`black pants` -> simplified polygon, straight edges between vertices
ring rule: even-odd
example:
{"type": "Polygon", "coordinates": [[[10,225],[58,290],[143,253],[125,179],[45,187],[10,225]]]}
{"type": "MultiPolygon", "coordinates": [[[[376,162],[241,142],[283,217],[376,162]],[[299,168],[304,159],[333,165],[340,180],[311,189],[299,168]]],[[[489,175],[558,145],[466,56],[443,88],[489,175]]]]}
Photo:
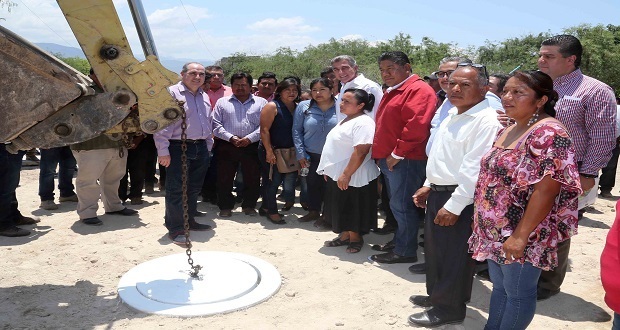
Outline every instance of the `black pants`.
{"type": "Polygon", "coordinates": [[[388,226],[397,227],[398,225],[396,220],[389,205],[389,201],[390,201],[388,193],[387,185],[386,185],[384,176],[382,174],[379,176],[382,187],[381,194],[381,204],[383,209],[385,213],[385,219],[384,226],[388,226]]]}
{"type": "Polygon", "coordinates": [[[468,251],[468,240],[472,233],[471,225],[473,220],[473,205],[467,206],[460,215],[455,225],[451,226],[440,226],[435,224],[434,220],[438,212],[451,197],[452,191],[430,191],[427,202],[427,211],[425,219],[425,248],[427,269],[426,278],[427,293],[430,297],[434,311],[446,318],[458,318],[465,317],[466,311],[466,303],[471,296],[475,263],[468,251]]]}
{"type": "Polygon", "coordinates": [[[157,158],[157,151],[152,134],[146,134],[145,138],[141,141],[140,145],[141,145],[146,149],[145,156],[147,164],[145,170],[145,184],[154,185],[157,181],[155,176],[156,172],[157,158]]]}
{"type": "Polygon", "coordinates": [[[538,287],[552,291],[559,291],[565,277],[568,266],[568,257],[570,249],[570,238],[568,240],[558,243],[558,266],[554,270],[548,271],[542,271],[538,283],[538,287]]]}
{"type": "Polygon", "coordinates": [[[307,178],[309,209],[309,210],[314,211],[321,212],[322,208],[325,191],[325,181],[322,175],[317,174],[316,171],[320,162],[321,156],[320,154],[311,153],[307,152],[310,157],[310,163],[309,172],[307,178]]]}
{"type": "Polygon", "coordinates": [[[253,143],[245,147],[238,148],[229,142],[221,140],[217,140],[215,149],[217,154],[217,184],[218,206],[221,210],[230,210],[234,208],[235,200],[232,194],[233,182],[240,164],[243,177],[244,187],[242,193],[243,199],[242,208],[255,208],[260,192],[260,168],[258,156],[258,143],[253,143]]]}
{"type": "Polygon", "coordinates": [[[216,151],[214,146],[212,151],[212,155],[210,159],[210,165],[207,171],[203,184],[201,192],[202,200],[204,201],[213,199],[217,199],[217,160],[216,151]]]}
{"type": "Polygon", "coordinates": [[[128,155],[125,176],[121,179],[119,187],[119,197],[122,201],[133,198],[142,198],[142,191],[144,187],[146,175],[151,165],[148,158],[149,150],[147,144],[139,143],[135,149],[127,149],[128,155]],[[128,180],[129,176],[131,182],[128,194],[128,180]]]}
{"type": "Polygon", "coordinates": [[[613,187],[615,186],[616,174],[618,160],[620,153],[620,146],[618,145],[612,150],[612,156],[606,167],[602,169],[602,173],[599,181],[599,185],[601,192],[610,192],[613,187]]]}

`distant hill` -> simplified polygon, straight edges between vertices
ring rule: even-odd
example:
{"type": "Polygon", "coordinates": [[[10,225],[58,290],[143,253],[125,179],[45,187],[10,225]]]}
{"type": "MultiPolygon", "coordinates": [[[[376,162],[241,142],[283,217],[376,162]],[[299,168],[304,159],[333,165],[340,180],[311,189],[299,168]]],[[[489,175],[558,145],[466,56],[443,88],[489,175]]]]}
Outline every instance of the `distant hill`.
{"type": "MultiPolygon", "coordinates": [[[[86,58],[82,50],[78,48],[65,46],[53,43],[36,43],[37,46],[51,53],[60,54],[65,57],[75,57],[86,58]]],[[[215,62],[211,60],[180,59],[164,58],[160,58],[160,61],[164,67],[176,73],[180,72],[183,65],[190,61],[197,61],[201,63],[206,66],[211,65],[215,62]]],[[[143,61],[144,57],[137,55],[138,60],[143,61]]]]}

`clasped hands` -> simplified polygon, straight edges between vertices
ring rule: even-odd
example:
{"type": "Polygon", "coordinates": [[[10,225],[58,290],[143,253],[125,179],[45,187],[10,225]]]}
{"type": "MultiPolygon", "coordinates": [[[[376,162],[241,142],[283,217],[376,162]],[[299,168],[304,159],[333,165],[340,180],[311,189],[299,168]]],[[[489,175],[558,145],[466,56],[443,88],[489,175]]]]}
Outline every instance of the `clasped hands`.
{"type": "Polygon", "coordinates": [[[241,138],[237,136],[232,136],[229,141],[231,143],[236,147],[246,147],[252,143],[247,137],[241,138]]]}

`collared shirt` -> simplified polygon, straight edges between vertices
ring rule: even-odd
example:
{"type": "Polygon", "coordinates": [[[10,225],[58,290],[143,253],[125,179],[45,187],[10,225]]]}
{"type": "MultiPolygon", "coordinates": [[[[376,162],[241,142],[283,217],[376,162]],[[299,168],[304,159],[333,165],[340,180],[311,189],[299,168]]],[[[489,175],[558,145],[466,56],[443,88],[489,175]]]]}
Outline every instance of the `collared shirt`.
{"type": "Polygon", "coordinates": [[[210,99],[210,103],[213,107],[216,104],[219,99],[223,97],[232,95],[232,89],[229,87],[224,85],[220,85],[222,86],[218,89],[214,91],[214,90],[209,89],[206,91],[210,99]]]}
{"type": "MultiPolygon", "coordinates": [[[[264,98],[269,102],[272,102],[275,96],[275,93],[271,94],[268,98],[264,98]]],[[[253,94],[255,96],[257,96],[262,97],[259,94],[259,92],[258,91],[253,94]]]]}
{"type": "Polygon", "coordinates": [[[574,143],[576,154],[575,160],[582,163],[579,172],[585,174],[596,175],[601,168],[605,167],[612,155],[612,151],[616,145],[615,138],[616,104],[613,90],[606,84],[583,74],[579,68],[574,71],[554,80],[554,89],[558,92],[559,98],[555,105],[556,117],[567,129],[574,143]]]}
{"type": "Polygon", "coordinates": [[[474,192],[480,169],[480,162],[482,157],[491,147],[501,126],[497,118],[497,113],[490,105],[487,98],[461,114],[458,114],[455,107],[450,111],[447,118],[441,123],[435,135],[435,140],[431,148],[426,169],[427,179],[424,186],[437,185],[459,185],[443,207],[451,213],[459,215],[466,206],[473,203],[474,192]]]}
{"type": "MultiPolygon", "coordinates": [[[[437,109],[435,114],[431,122],[430,137],[425,150],[428,156],[434,139],[434,135],[437,129],[443,120],[447,117],[450,110],[454,107],[447,96],[441,106],[437,109]]],[[[499,97],[491,92],[487,92],[485,97],[489,104],[493,109],[505,112],[502,105],[499,97]]]]}
{"type": "Polygon", "coordinates": [[[413,75],[410,79],[406,80],[401,86],[384,95],[377,111],[375,136],[372,149],[372,159],[379,159],[386,158],[391,155],[413,160],[426,160],[425,147],[429,138],[430,122],[435,113],[436,97],[434,90],[417,75],[413,75]]]}
{"type": "Polygon", "coordinates": [[[215,105],[213,113],[213,132],[216,137],[229,142],[233,135],[242,138],[247,137],[252,143],[260,141],[260,113],[262,109],[267,103],[265,99],[250,94],[248,99],[243,103],[233,95],[221,98],[215,105]]]}
{"type": "Polygon", "coordinates": [[[336,105],[336,110],[337,118],[338,122],[342,121],[347,116],[340,112],[340,106],[342,95],[346,90],[351,88],[362,89],[366,91],[366,92],[375,96],[375,101],[374,106],[371,113],[367,113],[374,121],[375,119],[377,110],[383,96],[383,92],[380,85],[373,81],[365,78],[363,74],[358,74],[354,79],[348,82],[343,85],[337,98],[336,105]]]}
{"type": "Polygon", "coordinates": [[[338,122],[336,116],[335,104],[325,111],[322,111],[315,102],[310,107],[310,99],[299,103],[294,114],[293,131],[293,139],[295,146],[298,160],[305,159],[309,159],[308,152],[312,153],[321,154],[328,134],[335,126],[338,122]]]}
{"type": "MultiPolygon", "coordinates": [[[[195,95],[181,82],[171,86],[168,89],[173,98],[180,101],[184,101],[184,107],[186,114],[186,121],[187,127],[186,131],[187,139],[197,140],[201,139],[212,140],[211,110],[211,106],[208,95],[200,87],[195,95]]],[[[181,140],[181,127],[182,121],[179,120],[160,131],[154,134],[154,140],[157,148],[158,156],[168,156],[169,140],[181,140]]]]}

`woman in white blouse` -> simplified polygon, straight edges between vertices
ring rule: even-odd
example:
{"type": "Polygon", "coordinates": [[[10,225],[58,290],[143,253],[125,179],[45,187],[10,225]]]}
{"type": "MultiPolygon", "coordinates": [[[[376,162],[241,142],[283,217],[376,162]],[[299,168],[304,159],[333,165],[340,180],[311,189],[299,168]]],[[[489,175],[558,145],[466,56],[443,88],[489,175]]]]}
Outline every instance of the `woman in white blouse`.
{"type": "Polygon", "coordinates": [[[374,103],[374,96],[360,89],[347,89],[343,94],[340,106],[340,110],[346,117],[329,132],[317,170],[318,174],[323,175],[326,181],[326,190],[324,210],[325,216],[331,218],[332,228],[339,236],[332,240],[325,242],[325,246],[332,247],[347,245],[347,253],[358,253],[363,247],[363,235],[377,226],[377,211],[376,207],[377,193],[377,181],[380,171],[370,157],[370,151],[373,141],[375,129],[375,123],[366,113],[372,110],[374,103]]]}

